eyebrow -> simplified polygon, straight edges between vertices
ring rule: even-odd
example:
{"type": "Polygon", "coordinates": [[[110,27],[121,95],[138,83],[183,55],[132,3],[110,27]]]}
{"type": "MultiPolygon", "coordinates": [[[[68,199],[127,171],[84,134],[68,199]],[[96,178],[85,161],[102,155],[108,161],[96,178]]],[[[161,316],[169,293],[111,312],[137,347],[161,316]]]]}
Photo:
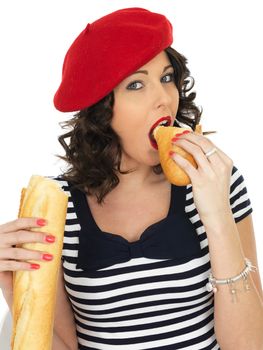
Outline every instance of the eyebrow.
{"type": "MultiPolygon", "coordinates": [[[[148,71],[146,70],[140,70],[135,72],[131,74],[130,75],[130,76],[135,74],[142,73],[148,75],[148,71]]],[[[167,65],[169,66],[164,67],[163,72],[164,73],[168,68],[172,67],[173,69],[173,66],[171,65],[167,65]]]]}

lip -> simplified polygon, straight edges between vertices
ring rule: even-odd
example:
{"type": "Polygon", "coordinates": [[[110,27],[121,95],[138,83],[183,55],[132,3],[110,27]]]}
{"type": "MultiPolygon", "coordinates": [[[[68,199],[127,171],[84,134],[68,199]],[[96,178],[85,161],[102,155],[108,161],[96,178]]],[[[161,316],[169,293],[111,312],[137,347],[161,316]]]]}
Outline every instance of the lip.
{"type": "Polygon", "coordinates": [[[152,125],[148,134],[148,135],[151,145],[154,149],[158,150],[158,147],[156,142],[152,136],[153,130],[163,121],[167,121],[169,122],[169,126],[171,125],[172,119],[171,121],[171,116],[164,116],[160,118],[152,125]]]}

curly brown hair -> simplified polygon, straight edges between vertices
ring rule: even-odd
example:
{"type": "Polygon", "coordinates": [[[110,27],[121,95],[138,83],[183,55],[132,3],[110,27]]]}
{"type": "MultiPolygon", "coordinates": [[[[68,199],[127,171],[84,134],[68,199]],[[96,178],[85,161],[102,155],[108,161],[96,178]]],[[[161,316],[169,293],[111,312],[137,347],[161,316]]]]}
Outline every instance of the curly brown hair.
{"type": "MultiPolygon", "coordinates": [[[[120,170],[121,156],[121,145],[119,137],[111,127],[111,122],[113,115],[114,95],[113,91],[95,104],[74,114],[73,118],[60,123],[62,129],[69,128],[69,131],[59,136],[58,139],[65,151],[65,156],[58,155],[59,158],[64,160],[68,164],[68,168],[61,176],[64,180],[69,181],[71,185],[85,192],[89,195],[95,195],[99,204],[103,203],[104,197],[113,189],[117,186],[119,182],[118,173],[127,174],[133,171],[133,169],[124,172],[120,170]],[[66,144],[66,139],[70,140],[66,144]]],[[[174,126],[179,126],[189,125],[194,131],[197,124],[199,124],[202,112],[194,103],[196,92],[189,93],[194,85],[194,80],[190,75],[190,71],[186,66],[188,60],[174,49],[169,46],[165,51],[175,71],[175,83],[179,93],[179,105],[174,126]]],[[[162,169],[160,164],[152,167],[155,174],[162,174],[162,169]]]]}

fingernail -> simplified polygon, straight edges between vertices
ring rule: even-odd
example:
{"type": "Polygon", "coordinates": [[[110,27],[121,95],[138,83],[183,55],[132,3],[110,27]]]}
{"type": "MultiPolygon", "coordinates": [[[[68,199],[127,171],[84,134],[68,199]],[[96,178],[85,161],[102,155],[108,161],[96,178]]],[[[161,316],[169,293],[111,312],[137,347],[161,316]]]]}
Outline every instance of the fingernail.
{"type": "Polygon", "coordinates": [[[43,260],[50,261],[53,259],[53,255],[49,254],[43,254],[42,257],[43,260]]]}
{"type": "Polygon", "coordinates": [[[46,224],[46,220],[44,219],[38,219],[36,222],[38,226],[45,226],[46,224]]]}
{"type": "Polygon", "coordinates": [[[49,235],[48,234],[45,238],[45,241],[51,243],[55,242],[55,236],[49,235]]]}
{"type": "Polygon", "coordinates": [[[36,270],[40,268],[40,265],[38,264],[30,264],[30,268],[34,270],[36,270]]]}
{"type": "Polygon", "coordinates": [[[172,140],[170,141],[175,142],[181,137],[179,136],[185,135],[190,133],[192,131],[186,130],[181,133],[175,134],[177,135],[173,138],[172,139],[172,140]]]}
{"type": "Polygon", "coordinates": [[[171,157],[176,153],[174,151],[169,151],[169,156],[171,157]]]}

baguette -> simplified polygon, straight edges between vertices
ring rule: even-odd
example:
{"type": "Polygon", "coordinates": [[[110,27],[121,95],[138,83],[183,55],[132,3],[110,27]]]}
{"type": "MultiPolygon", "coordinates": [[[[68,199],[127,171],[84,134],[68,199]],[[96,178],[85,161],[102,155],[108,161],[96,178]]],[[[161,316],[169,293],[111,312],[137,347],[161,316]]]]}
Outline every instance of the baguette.
{"type": "MultiPolygon", "coordinates": [[[[197,165],[192,155],[190,154],[180,147],[172,143],[171,139],[180,133],[189,129],[181,127],[172,127],[174,126],[167,127],[163,126],[159,126],[154,129],[153,135],[157,143],[159,155],[161,166],[166,177],[169,182],[178,186],[185,186],[191,183],[189,176],[186,173],[171,157],[169,154],[170,151],[174,151],[174,152],[179,154],[186,159],[197,169],[197,165]]],[[[200,134],[202,133],[201,125],[197,125],[195,131],[200,134]]]]}
{"type": "Polygon", "coordinates": [[[40,265],[40,269],[36,271],[16,271],[13,275],[13,321],[11,343],[11,350],[52,350],[52,344],[54,315],[58,274],[60,265],[63,243],[64,228],[67,209],[68,196],[63,191],[55,181],[41,176],[34,175],[30,179],[28,187],[22,189],[19,212],[19,217],[35,217],[47,219],[47,225],[41,228],[32,229],[32,231],[38,231],[48,233],[56,236],[56,242],[49,245],[42,243],[27,243],[18,246],[27,249],[44,251],[54,256],[52,262],[29,261],[40,265]]]}

